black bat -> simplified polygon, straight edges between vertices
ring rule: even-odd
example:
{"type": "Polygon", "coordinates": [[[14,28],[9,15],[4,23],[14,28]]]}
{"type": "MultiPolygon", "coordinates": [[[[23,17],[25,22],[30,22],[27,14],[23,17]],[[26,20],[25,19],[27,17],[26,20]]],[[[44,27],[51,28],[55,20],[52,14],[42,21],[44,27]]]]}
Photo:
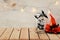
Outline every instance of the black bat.
{"type": "Polygon", "coordinates": [[[41,17],[43,17],[48,18],[46,14],[45,14],[43,10],[42,9],[42,14],[38,15],[40,16],[38,18],[35,14],[35,18],[37,19],[41,17]]]}
{"type": "Polygon", "coordinates": [[[44,12],[42,9],[42,14],[45,18],[49,18],[48,17],[44,12]]]}
{"type": "Polygon", "coordinates": [[[43,10],[42,11],[42,15],[41,13],[39,17],[43,17],[48,18],[46,14],[45,14],[43,10]]]}
{"type": "Polygon", "coordinates": [[[39,18],[35,15],[34,17],[37,19],[39,18]]]}

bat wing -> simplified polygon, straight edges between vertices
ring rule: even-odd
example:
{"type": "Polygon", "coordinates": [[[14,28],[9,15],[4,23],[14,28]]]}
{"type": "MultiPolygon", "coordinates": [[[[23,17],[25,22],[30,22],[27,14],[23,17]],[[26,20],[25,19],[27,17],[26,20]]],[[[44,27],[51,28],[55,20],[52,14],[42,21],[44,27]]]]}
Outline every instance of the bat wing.
{"type": "Polygon", "coordinates": [[[48,18],[48,17],[44,12],[43,10],[42,12],[43,16],[47,18],[48,18]]]}

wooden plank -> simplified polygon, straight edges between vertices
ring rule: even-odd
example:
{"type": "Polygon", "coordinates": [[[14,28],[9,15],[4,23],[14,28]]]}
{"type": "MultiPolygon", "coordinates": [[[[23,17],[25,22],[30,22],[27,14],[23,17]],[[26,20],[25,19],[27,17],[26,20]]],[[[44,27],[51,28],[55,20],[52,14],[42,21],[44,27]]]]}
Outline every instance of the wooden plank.
{"type": "Polygon", "coordinates": [[[2,35],[6,30],[6,28],[1,28],[0,26],[0,38],[2,35]]]}
{"type": "Polygon", "coordinates": [[[29,40],[28,32],[28,28],[22,28],[20,38],[20,40],[29,40]]]}
{"type": "Polygon", "coordinates": [[[60,40],[60,34],[57,34],[57,35],[59,38],[60,40]]]}
{"type": "Polygon", "coordinates": [[[7,28],[7,29],[4,33],[0,38],[0,40],[8,40],[12,32],[13,28],[7,28]]]}
{"type": "Polygon", "coordinates": [[[10,40],[19,40],[20,30],[19,28],[14,28],[14,30],[10,38],[10,40]]]}
{"type": "Polygon", "coordinates": [[[36,32],[36,28],[29,28],[30,34],[30,40],[39,40],[38,34],[36,32]]]}
{"type": "Polygon", "coordinates": [[[44,31],[45,30],[41,30],[38,32],[40,39],[41,40],[49,40],[49,39],[47,35],[44,31]]]}
{"type": "Polygon", "coordinates": [[[51,40],[60,40],[57,36],[56,34],[48,34],[48,35],[50,39],[51,40]]]}

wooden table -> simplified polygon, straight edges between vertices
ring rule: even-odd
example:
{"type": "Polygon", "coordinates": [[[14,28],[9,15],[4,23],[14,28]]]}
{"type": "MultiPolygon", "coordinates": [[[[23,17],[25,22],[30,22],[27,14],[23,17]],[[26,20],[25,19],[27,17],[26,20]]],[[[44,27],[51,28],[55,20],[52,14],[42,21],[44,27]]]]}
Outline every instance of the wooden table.
{"type": "Polygon", "coordinates": [[[11,28],[13,27],[5,28],[1,28],[0,26],[0,40],[60,40],[60,34],[52,34],[46,33],[42,30],[36,31],[36,28],[11,28]]]}

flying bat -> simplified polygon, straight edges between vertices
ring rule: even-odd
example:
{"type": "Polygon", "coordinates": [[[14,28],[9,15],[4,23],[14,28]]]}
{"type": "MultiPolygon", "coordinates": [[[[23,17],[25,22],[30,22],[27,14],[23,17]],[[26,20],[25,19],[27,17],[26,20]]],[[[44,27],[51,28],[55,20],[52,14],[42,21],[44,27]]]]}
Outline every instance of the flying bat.
{"type": "Polygon", "coordinates": [[[42,12],[39,16],[38,18],[36,14],[35,17],[37,19],[41,17],[49,18],[48,17],[45,13],[44,13],[43,9],[42,12]]]}
{"type": "Polygon", "coordinates": [[[42,9],[42,14],[39,16],[44,16],[45,18],[49,18],[48,17],[44,12],[42,9]]]}

